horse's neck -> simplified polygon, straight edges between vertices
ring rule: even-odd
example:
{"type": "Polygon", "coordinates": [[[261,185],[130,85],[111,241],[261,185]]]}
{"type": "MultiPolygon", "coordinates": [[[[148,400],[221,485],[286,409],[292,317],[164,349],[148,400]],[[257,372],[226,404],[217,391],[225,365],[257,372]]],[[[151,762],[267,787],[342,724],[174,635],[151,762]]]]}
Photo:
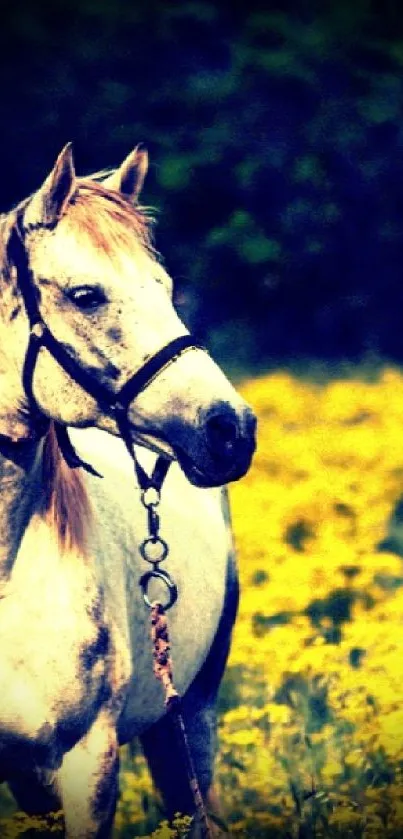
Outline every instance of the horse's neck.
{"type": "Polygon", "coordinates": [[[40,487],[41,477],[40,473],[41,445],[36,442],[13,443],[5,438],[0,438],[0,582],[6,582],[12,569],[18,550],[23,535],[40,495],[40,487]]]}
{"type": "MultiPolygon", "coordinates": [[[[21,345],[21,337],[17,331],[13,315],[16,305],[15,291],[7,272],[4,274],[7,216],[0,214],[0,584],[8,579],[23,535],[39,493],[38,483],[40,474],[39,466],[42,447],[42,443],[30,441],[32,431],[29,413],[24,410],[24,395],[16,361],[16,346],[21,345]]],[[[23,322],[22,329],[26,329],[23,322]]]]}

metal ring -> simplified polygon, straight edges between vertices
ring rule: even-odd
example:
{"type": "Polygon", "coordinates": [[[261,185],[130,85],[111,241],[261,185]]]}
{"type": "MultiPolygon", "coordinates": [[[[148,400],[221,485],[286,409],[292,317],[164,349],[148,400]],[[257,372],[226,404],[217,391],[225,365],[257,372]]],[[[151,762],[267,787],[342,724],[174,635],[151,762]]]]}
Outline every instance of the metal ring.
{"type": "Polygon", "coordinates": [[[167,543],[161,538],[152,536],[144,540],[139,549],[142,557],[146,561],[153,564],[157,564],[165,560],[168,554],[169,550],[167,543]],[[150,547],[151,546],[160,548],[160,553],[156,556],[151,554],[150,547]]]}
{"type": "Polygon", "coordinates": [[[139,581],[139,584],[142,590],[144,601],[148,608],[152,608],[153,603],[149,600],[147,588],[152,579],[159,579],[164,583],[168,591],[168,599],[167,603],[160,603],[166,611],[171,608],[177,600],[178,594],[177,587],[168,573],[159,569],[154,569],[143,574],[139,581]]]}
{"type": "Polygon", "coordinates": [[[38,339],[38,340],[42,338],[46,329],[45,323],[44,322],[40,320],[32,324],[31,329],[31,336],[34,338],[38,339]]]}
{"type": "Polygon", "coordinates": [[[149,486],[141,492],[141,500],[142,504],[146,507],[156,507],[160,502],[160,491],[157,487],[153,486],[149,486]],[[151,495],[151,499],[150,497],[146,497],[151,495]]]}

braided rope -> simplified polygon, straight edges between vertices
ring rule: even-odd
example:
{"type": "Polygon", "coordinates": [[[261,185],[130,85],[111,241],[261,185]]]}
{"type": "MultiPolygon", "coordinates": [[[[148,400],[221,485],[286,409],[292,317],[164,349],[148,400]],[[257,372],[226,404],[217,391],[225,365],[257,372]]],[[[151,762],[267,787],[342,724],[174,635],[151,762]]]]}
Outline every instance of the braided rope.
{"type": "Polygon", "coordinates": [[[150,612],[151,620],[151,634],[153,646],[153,668],[156,678],[161,682],[164,689],[166,707],[173,717],[182,751],[189,783],[195,806],[195,821],[199,824],[201,839],[213,839],[207,814],[197,778],[186,733],[185,725],[180,708],[180,697],[173,683],[173,675],[172,660],[170,654],[170,642],[167,617],[164,608],[160,602],[153,602],[150,612]]]}

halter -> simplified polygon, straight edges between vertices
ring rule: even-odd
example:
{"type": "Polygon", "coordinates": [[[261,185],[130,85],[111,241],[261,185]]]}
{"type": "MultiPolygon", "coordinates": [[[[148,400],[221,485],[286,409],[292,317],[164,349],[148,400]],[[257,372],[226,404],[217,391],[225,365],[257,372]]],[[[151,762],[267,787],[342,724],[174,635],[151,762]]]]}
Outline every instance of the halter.
{"type": "MultiPolygon", "coordinates": [[[[159,455],[152,475],[148,476],[136,459],[128,414],[130,403],[168,366],[187,350],[196,348],[205,349],[190,335],[184,335],[171,340],[143,364],[123,385],[117,393],[105,384],[99,382],[84,368],[75,359],[54,336],[43,319],[38,305],[38,291],[35,285],[29,262],[29,256],[24,243],[25,234],[32,230],[33,226],[24,227],[22,210],[18,215],[9,240],[8,251],[16,267],[18,286],[21,292],[30,328],[30,335],[23,367],[22,381],[25,392],[30,403],[40,413],[33,391],[33,381],[37,359],[41,348],[44,346],[65,372],[102,406],[112,412],[121,436],[134,463],[139,483],[143,492],[152,487],[159,491],[166,475],[171,461],[165,456],[159,455]]],[[[90,464],[84,462],[77,454],[69,438],[66,426],[55,422],[57,438],[63,455],[67,463],[73,468],[81,466],[91,473],[102,477],[90,464]]],[[[43,223],[34,226],[35,230],[44,229],[53,230],[57,222],[43,223]]]]}

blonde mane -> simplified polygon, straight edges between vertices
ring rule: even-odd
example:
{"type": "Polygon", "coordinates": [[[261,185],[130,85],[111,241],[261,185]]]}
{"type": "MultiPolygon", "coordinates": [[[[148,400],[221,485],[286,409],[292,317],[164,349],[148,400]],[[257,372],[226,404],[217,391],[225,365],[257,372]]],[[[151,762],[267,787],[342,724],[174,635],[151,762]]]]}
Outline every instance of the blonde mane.
{"type": "MultiPolygon", "coordinates": [[[[100,182],[87,178],[79,178],[77,189],[65,211],[66,219],[79,228],[81,234],[86,235],[93,245],[112,257],[119,248],[132,248],[134,236],[151,255],[156,257],[151,238],[150,226],[153,219],[147,208],[136,205],[116,191],[108,189],[100,182]]],[[[52,422],[44,440],[43,459],[43,514],[57,534],[60,546],[64,550],[75,549],[85,554],[92,515],[91,506],[82,475],[79,470],[70,468],[64,459],[59,447],[54,426],[52,422]]],[[[19,210],[26,206],[30,199],[26,199],[15,208],[11,216],[1,218],[0,222],[9,224],[9,235],[19,210]]],[[[5,246],[3,256],[2,272],[4,279],[9,280],[11,266],[5,246]]]]}
{"type": "Polygon", "coordinates": [[[133,234],[147,251],[156,257],[156,252],[152,244],[151,229],[153,217],[148,208],[135,205],[127,198],[116,191],[105,188],[102,183],[91,179],[79,178],[78,183],[78,188],[72,197],[66,211],[66,215],[79,228],[80,232],[86,234],[97,248],[108,254],[119,248],[128,248],[133,247],[133,234]]]}
{"type": "Polygon", "coordinates": [[[70,468],[63,458],[57,439],[54,424],[51,423],[44,442],[43,458],[42,462],[43,472],[43,514],[57,534],[60,546],[64,550],[75,549],[85,554],[87,546],[89,528],[92,518],[92,512],[89,498],[80,470],[70,468]]]}
{"type": "MultiPolygon", "coordinates": [[[[133,204],[119,193],[105,188],[102,183],[89,179],[79,179],[79,186],[66,211],[67,217],[71,211],[71,221],[78,226],[81,233],[88,236],[96,247],[111,255],[117,248],[133,246],[133,233],[150,253],[155,254],[151,240],[150,229],[151,216],[146,209],[133,204]]],[[[60,546],[64,549],[76,549],[85,554],[92,515],[91,506],[82,475],[78,469],[71,469],[65,461],[59,447],[54,425],[51,423],[44,442],[43,459],[44,514],[57,533],[60,546]]]]}
{"type": "MultiPolygon", "coordinates": [[[[112,257],[116,250],[122,248],[129,249],[133,247],[133,237],[157,260],[159,255],[153,244],[152,235],[153,213],[150,208],[135,204],[118,192],[107,188],[101,182],[87,178],[77,178],[78,186],[67,207],[64,214],[89,240],[96,247],[112,257]]],[[[26,208],[32,198],[30,196],[17,204],[9,214],[0,214],[0,226],[6,229],[6,235],[1,238],[0,273],[6,281],[10,279],[11,266],[7,246],[12,230],[16,223],[18,213],[26,208]]]]}

